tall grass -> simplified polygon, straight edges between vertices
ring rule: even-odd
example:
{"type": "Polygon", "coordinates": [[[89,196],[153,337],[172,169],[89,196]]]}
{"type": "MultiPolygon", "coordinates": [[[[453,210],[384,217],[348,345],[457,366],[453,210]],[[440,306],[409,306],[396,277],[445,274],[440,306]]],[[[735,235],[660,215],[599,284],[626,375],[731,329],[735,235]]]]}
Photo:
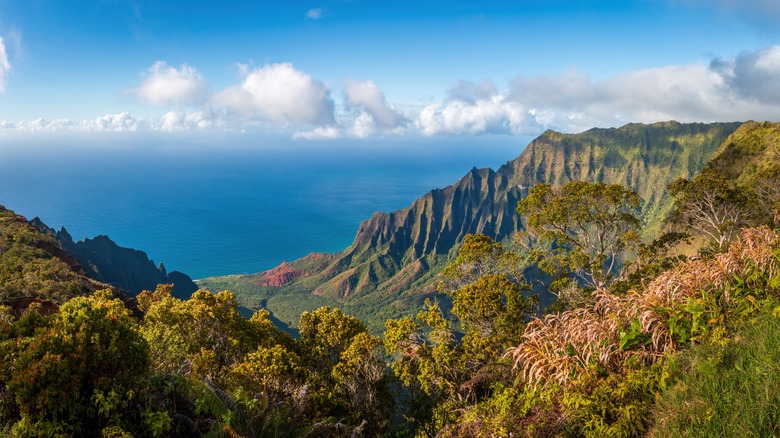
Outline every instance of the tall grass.
{"type": "Polygon", "coordinates": [[[668,363],[673,385],[661,395],[655,409],[656,426],[649,437],[780,437],[780,320],[777,309],[768,308],[752,321],[748,322],[731,341],[703,343],[675,355],[668,363]]]}

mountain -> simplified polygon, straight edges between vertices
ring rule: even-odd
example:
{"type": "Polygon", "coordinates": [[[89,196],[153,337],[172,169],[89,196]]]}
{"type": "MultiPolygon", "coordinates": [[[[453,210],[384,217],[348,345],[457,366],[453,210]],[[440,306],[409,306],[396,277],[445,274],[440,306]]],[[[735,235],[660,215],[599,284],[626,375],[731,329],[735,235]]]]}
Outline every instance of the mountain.
{"type": "Polygon", "coordinates": [[[144,290],[154,290],[158,284],[173,284],[173,295],[179,298],[188,299],[198,288],[189,276],[178,271],[168,272],[161,262],[157,267],[146,253],[139,250],[121,247],[114,242],[107,236],[101,235],[94,238],[75,242],[64,227],[59,231],[55,231],[44,224],[37,216],[30,222],[37,228],[43,232],[55,238],[60,248],[72,255],[81,265],[89,277],[101,282],[110,284],[132,295],[136,295],[144,290]]]}
{"type": "Polygon", "coordinates": [[[529,144],[521,155],[497,169],[473,169],[453,185],[426,193],[406,208],[390,213],[376,213],[360,225],[352,245],[337,254],[313,254],[262,273],[205,279],[198,284],[215,290],[230,289],[249,307],[264,306],[288,324],[295,325],[300,312],[324,305],[336,305],[363,319],[376,328],[386,319],[417,312],[423,299],[435,295],[436,276],[446,264],[468,233],[482,233],[499,240],[507,239],[523,227],[515,209],[517,201],[524,196],[529,188],[539,183],[561,184],[573,180],[622,184],[636,191],[644,201],[640,214],[653,236],[672,206],[665,189],[668,183],[679,177],[690,177],[700,170],[720,148],[726,138],[738,128],[739,123],[693,124],[664,122],[650,125],[632,124],[610,129],[594,129],[578,134],[564,134],[548,130],[529,144]]]}

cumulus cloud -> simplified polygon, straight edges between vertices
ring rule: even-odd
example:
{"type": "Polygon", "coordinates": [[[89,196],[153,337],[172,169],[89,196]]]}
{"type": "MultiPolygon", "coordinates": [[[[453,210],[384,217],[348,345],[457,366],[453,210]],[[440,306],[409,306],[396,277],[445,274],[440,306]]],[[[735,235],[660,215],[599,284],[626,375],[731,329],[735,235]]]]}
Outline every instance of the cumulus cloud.
{"type": "Polygon", "coordinates": [[[571,133],[594,127],[618,126],[628,122],[653,122],[661,120],[677,120],[683,122],[703,121],[780,120],[780,46],[774,46],[755,52],[744,53],[733,59],[716,59],[710,63],[660,67],[634,71],[598,81],[581,72],[571,71],[556,76],[517,76],[503,92],[488,81],[477,83],[460,82],[452,87],[446,101],[427,106],[420,113],[417,123],[423,134],[475,134],[496,133],[533,134],[549,127],[571,133]]]}
{"type": "Polygon", "coordinates": [[[0,92],[4,92],[6,89],[7,77],[11,70],[11,65],[9,61],[4,39],[0,36],[0,92]]]}
{"type": "Polygon", "coordinates": [[[150,104],[162,107],[189,105],[196,105],[205,101],[208,95],[208,89],[205,79],[192,67],[183,63],[178,69],[169,65],[164,61],[157,61],[143,74],[144,78],[141,85],[137,88],[128,91],[135,95],[141,100],[150,104]]]}
{"type": "Polygon", "coordinates": [[[86,119],[79,121],[63,118],[53,119],[39,118],[27,121],[12,122],[8,121],[0,122],[0,129],[7,131],[32,132],[135,132],[146,127],[144,120],[135,118],[127,112],[113,114],[108,114],[92,119],[86,119]]]}
{"type": "Polygon", "coordinates": [[[769,104],[780,102],[780,46],[774,46],[755,52],[742,54],[733,60],[715,59],[710,65],[712,70],[718,73],[730,88],[743,97],[769,104]]]}
{"type": "Polygon", "coordinates": [[[318,20],[322,18],[324,14],[324,10],[321,8],[312,8],[307,11],[306,16],[309,19],[314,20],[318,20]]]}
{"type": "Polygon", "coordinates": [[[247,72],[240,84],[226,89],[213,97],[213,102],[234,114],[250,120],[259,119],[281,124],[326,125],[334,123],[334,104],[327,86],[295,68],[288,63],[266,65],[247,72]]]}
{"type": "Polygon", "coordinates": [[[525,120],[524,115],[524,109],[520,103],[511,101],[504,95],[500,94],[494,84],[489,81],[484,81],[480,84],[462,81],[454,85],[448,93],[449,97],[446,102],[429,105],[422,110],[418,118],[418,125],[424,135],[447,134],[523,133],[525,120]]]}
{"type": "Polygon", "coordinates": [[[40,118],[28,121],[22,121],[14,125],[17,130],[32,132],[54,132],[68,130],[73,130],[76,125],[77,124],[69,119],[58,119],[48,120],[44,118],[40,118]]]}
{"type": "Polygon", "coordinates": [[[207,129],[222,126],[222,121],[210,113],[202,111],[192,112],[171,111],[157,118],[138,118],[127,112],[108,114],[91,119],[73,120],[65,118],[53,119],[40,118],[27,121],[12,122],[8,121],[0,121],[0,131],[7,132],[70,132],[93,133],[129,133],[155,131],[170,132],[177,132],[207,129]]]}
{"type": "MultiPolygon", "coordinates": [[[[348,80],[345,85],[344,94],[345,98],[344,103],[345,107],[364,111],[368,117],[372,118],[376,125],[388,129],[393,129],[402,126],[406,124],[406,119],[402,113],[392,108],[388,103],[383,92],[371,81],[359,82],[352,80],[348,80]]],[[[364,119],[361,123],[365,123],[364,119]]]]}
{"type": "Polygon", "coordinates": [[[207,129],[222,126],[222,122],[212,114],[204,111],[192,112],[171,111],[161,116],[158,123],[153,126],[153,129],[166,132],[177,132],[207,129]]]}
{"type": "Polygon", "coordinates": [[[142,122],[135,118],[128,112],[113,114],[109,114],[89,120],[84,120],[80,122],[75,130],[86,132],[137,132],[142,122]]]}

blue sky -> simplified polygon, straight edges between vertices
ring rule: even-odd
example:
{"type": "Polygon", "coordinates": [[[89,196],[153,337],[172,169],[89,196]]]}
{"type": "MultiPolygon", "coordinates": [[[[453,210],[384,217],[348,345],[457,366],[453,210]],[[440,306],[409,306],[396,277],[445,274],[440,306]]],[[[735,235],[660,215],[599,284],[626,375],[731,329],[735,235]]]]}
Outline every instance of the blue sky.
{"type": "Polygon", "coordinates": [[[0,0],[0,143],[42,135],[69,138],[104,132],[210,137],[238,131],[248,136],[308,140],[421,136],[535,135],[548,128],[569,132],[641,122],[675,119],[681,121],[780,120],[780,14],[774,0],[515,1],[509,2],[332,0],[273,2],[269,1],[41,0],[0,0]]]}

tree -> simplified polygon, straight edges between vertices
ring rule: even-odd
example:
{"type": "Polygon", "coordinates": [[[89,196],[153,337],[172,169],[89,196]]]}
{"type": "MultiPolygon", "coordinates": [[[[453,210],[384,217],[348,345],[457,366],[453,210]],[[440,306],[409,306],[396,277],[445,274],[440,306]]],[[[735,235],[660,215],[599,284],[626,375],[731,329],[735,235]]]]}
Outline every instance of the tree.
{"type": "Polygon", "coordinates": [[[527,266],[521,259],[518,253],[491,238],[483,234],[467,234],[458,252],[458,256],[443,270],[443,276],[447,282],[441,285],[447,290],[453,290],[466,284],[471,283],[485,275],[490,274],[506,275],[510,280],[519,284],[524,280],[523,271],[527,266]]]}
{"type": "Polygon", "coordinates": [[[570,273],[585,286],[598,289],[606,286],[614,277],[621,256],[634,249],[639,242],[640,221],[636,216],[641,201],[636,193],[619,184],[592,183],[581,181],[573,181],[555,189],[550,184],[540,184],[532,188],[526,198],[518,202],[517,212],[525,217],[529,233],[551,247],[536,251],[540,267],[558,279],[565,279],[570,273]]]}
{"type": "Polygon", "coordinates": [[[368,334],[366,326],[359,319],[343,313],[339,308],[322,307],[312,312],[305,312],[301,315],[299,327],[300,338],[296,341],[301,357],[308,368],[308,383],[313,389],[312,401],[315,409],[314,418],[321,418],[325,416],[336,416],[345,417],[355,424],[361,423],[361,430],[366,429],[369,433],[378,435],[388,425],[386,421],[392,401],[388,394],[387,383],[384,375],[386,367],[379,350],[380,340],[368,334]]]}
{"type": "Polygon", "coordinates": [[[359,334],[367,331],[366,325],[356,318],[345,314],[339,308],[322,307],[312,312],[304,312],[301,316],[299,326],[299,343],[308,356],[313,360],[312,364],[320,371],[330,375],[331,370],[341,359],[341,355],[350,345],[353,338],[359,334]]]}
{"type": "Polygon", "coordinates": [[[386,373],[387,367],[383,361],[384,353],[380,339],[365,332],[355,335],[349,347],[343,352],[340,362],[332,369],[332,375],[339,387],[346,392],[352,409],[351,419],[356,423],[366,419],[368,428],[367,433],[378,433],[388,425],[390,414],[391,398],[386,385],[386,373]]]}
{"type": "Polygon", "coordinates": [[[386,321],[385,350],[399,358],[392,363],[393,372],[404,386],[409,396],[409,415],[418,434],[433,436],[447,424],[457,420],[457,414],[470,402],[477,402],[491,394],[493,383],[500,380],[509,367],[500,362],[506,349],[517,344],[523,332],[524,322],[533,312],[538,302],[537,296],[527,297],[522,292],[530,288],[525,281],[522,273],[527,264],[523,253],[512,250],[484,235],[468,235],[456,258],[443,272],[445,278],[439,287],[452,298],[451,318],[436,303],[426,300],[424,309],[418,313],[416,320],[406,318],[386,321]]]}
{"type": "Polygon", "coordinates": [[[755,194],[746,188],[736,187],[730,187],[726,179],[709,167],[705,167],[693,180],[680,178],[669,184],[668,189],[670,194],[675,197],[676,210],[675,215],[676,222],[698,234],[707,238],[714,250],[719,251],[725,249],[730,241],[734,238],[741,227],[747,225],[751,217],[751,213],[755,206],[755,194]]]}

